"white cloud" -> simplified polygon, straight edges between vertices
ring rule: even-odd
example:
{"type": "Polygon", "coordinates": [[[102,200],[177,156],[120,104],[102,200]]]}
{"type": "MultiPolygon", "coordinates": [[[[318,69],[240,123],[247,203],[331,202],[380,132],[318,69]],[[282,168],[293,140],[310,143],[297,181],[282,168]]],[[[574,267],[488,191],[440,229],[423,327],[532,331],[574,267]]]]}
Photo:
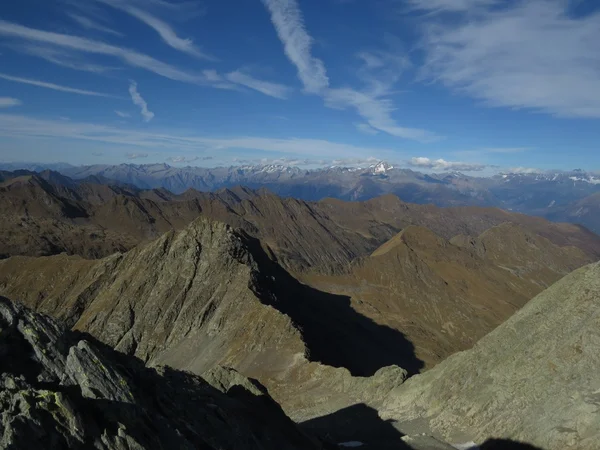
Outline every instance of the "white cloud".
{"type": "Polygon", "coordinates": [[[40,45],[34,44],[21,44],[12,46],[16,50],[40,58],[57,65],[71,69],[90,72],[99,74],[103,74],[107,72],[116,70],[118,68],[99,65],[88,62],[81,58],[79,54],[59,48],[49,46],[44,44],[40,45]]]}
{"type": "Polygon", "coordinates": [[[5,21],[0,19],[0,35],[21,39],[32,42],[41,42],[47,45],[52,45],[73,51],[111,56],[119,59],[131,66],[141,68],[173,80],[197,84],[209,84],[221,88],[227,88],[227,83],[212,84],[204,75],[183,70],[158,60],[145,54],[129,49],[111,45],[102,42],[75,36],[45,31],[31,28],[5,21]]]}
{"type": "Polygon", "coordinates": [[[455,12],[472,11],[477,8],[482,7],[496,5],[500,0],[407,0],[407,4],[409,9],[432,12],[455,12]]]}
{"type": "Polygon", "coordinates": [[[226,77],[229,81],[255,90],[269,96],[281,99],[287,98],[290,88],[282,84],[259,80],[238,70],[227,74],[226,77]]]}
{"type": "Polygon", "coordinates": [[[167,161],[177,164],[189,163],[201,159],[197,156],[192,157],[186,156],[175,156],[167,158],[167,161]]]}
{"type": "Polygon", "coordinates": [[[134,159],[147,158],[149,154],[145,153],[130,153],[126,155],[128,159],[134,159]]]}
{"type": "Polygon", "coordinates": [[[282,98],[287,88],[282,85],[256,79],[237,71],[230,74],[238,82],[234,83],[221,76],[216,70],[206,69],[197,73],[183,70],[144,54],[125,48],[119,47],[80,37],[39,30],[0,20],[0,35],[12,37],[34,42],[42,42],[44,46],[19,46],[29,53],[60,65],[66,65],[72,68],[94,71],[111,70],[108,68],[81,66],[79,62],[69,63],[65,62],[72,58],[73,54],[86,53],[106,55],[120,59],[131,66],[141,68],[173,80],[200,85],[205,85],[220,89],[238,89],[238,84],[250,87],[264,94],[282,98]]]}
{"type": "Polygon", "coordinates": [[[540,169],[535,168],[519,167],[515,167],[508,169],[507,173],[528,174],[539,173],[543,173],[544,171],[540,169]]]}
{"type": "Polygon", "coordinates": [[[0,97],[0,108],[5,108],[17,106],[21,105],[23,103],[19,100],[14,98],[8,97],[0,97]]]}
{"type": "Polygon", "coordinates": [[[448,161],[442,159],[433,160],[426,157],[413,157],[406,163],[410,166],[424,169],[428,169],[442,171],[482,171],[491,166],[478,163],[458,162],[448,161]]]}
{"type": "Polygon", "coordinates": [[[352,106],[357,111],[359,115],[365,119],[368,125],[377,130],[380,130],[393,136],[425,142],[430,142],[439,139],[434,134],[422,129],[402,127],[397,124],[390,115],[396,109],[390,99],[376,97],[367,93],[348,88],[341,89],[331,89],[327,91],[325,99],[326,105],[333,108],[345,109],[352,106]]]}
{"type": "Polygon", "coordinates": [[[127,2],[110,0],[96,0],[100,2],[121,10],[129,14],[145,24],[155,30],[166,44],[177,50],[199,58],[210,59],[214,59],[204,53],[195,45],[191,39],[184,39],[179,37],[170,25],[159,18],[127,2]]]}
{"type": "Polygon", "coordinates": [[[521,0],[502,8],[479,9],[476,13],[467,12],[453,21],[438,21],[425,28],[423,47],[426,51],[424,76],[496,107],[525,108],[558,116],[600,118],[600,78],[597,71],[600,63],[600,13],[574,16],[568,10],[572,2],[560,0],[521,0]]]}
{"type": "Polygon", "coordinates": [[[313,40],[307,32],[305,26],[303,17],[296,0],[262,0],[271,15],[271,20],[283,45],[286,56],[296,66],[299,77],[303,84],[306,91],[310,93],[319,93],[329,86],[329,82],[323,62],[319,59],[312,56],[311,51],[313,40]]]}
{"type": "Polygon", "coordinates": [[[124,36],[123,34],[101,24],[100,24],[89,18],[78,14],[73,13],[69,13],[68,16],[77,23],[81,26],[85,28],[94,30],[120,37],[124,36]]]}
{"type": "Polygon", "coordinates": [[[130,81],[129,91],[132,100],[135,105],[139,106],[141,110],[141,114],[144,120],[144,121],[148,122],[154,118],[154,113],[148,110],[148,106],[146,102],[142,97],[137,90],[137,83],[134,81],[130,81]]]}
{"type": "Polygon", "coordinates": [[[82,95],[90,96],[111,97],[115,96],[94,91],[84,90],[42,81],[18,77],[0,73],[0,79],[3,79],[19,83],[31,85],[48,89],[64,92],[77,94],[82,95]]]}
{"type": "Polygon", "coordinates": [[[427,142],[439,139],[434,134],[422,129],[399,126],[392,117],[392,112],[396,110],[390,97],[393,92],[393,87],[408,64],[408,59],[388,52],[362,52],[357,55],[365,64],[357,73],[367,87],[363,89],[344,88],[330,88],[329,82],[323,62],[312,55],[311,50],[313,40],[307,32],[302,15],[296,0],[262,0],[271,14],[271,18],[288,59],[295,65],[306,92],[321,95],[327,107],[338,109],[354,109],[367,123],[372,128],[397,137],[427,142]],[[373,73],[377,69],[377,74],[373,73]]]}
{"type": "Polygon", "coordinates": [[[131,116],[131,114],[117,110],[114,111],[116,115],[122,118],[130,118],[131,116]]]}
{"type": "Polygon", "coordinates": [[[305,157],[330,158],[358,158],[365,159],[367,155],[383,159],[397,158],[399,154],[397,150],[372,147],[364,147],[318,139],[301,139],[297,138],[281,139],[247,136],[223,138],[219,137],[196,136],[184,131],[173,133],[155,133],[80,122],[40,119],[18,115],[0,114],[0,137],[73,139],[123,145],[146,149],[163,149],[173,151],[197,151],[250,150],[298,155],[305,157]]]}
{"type": "Polygon", "coordinates": [[[379,133],[380,132],[368,124],[366,123],[356,123],[355,125],[357,129],[358,130],[364,133],[368,134],[375,135],[379,133]]]}

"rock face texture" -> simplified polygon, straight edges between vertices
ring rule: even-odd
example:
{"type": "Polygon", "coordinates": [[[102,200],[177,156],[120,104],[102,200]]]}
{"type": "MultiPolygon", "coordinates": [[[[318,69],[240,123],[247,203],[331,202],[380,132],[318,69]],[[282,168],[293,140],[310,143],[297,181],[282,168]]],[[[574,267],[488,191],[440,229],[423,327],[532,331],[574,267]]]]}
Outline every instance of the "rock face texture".
{"type": "Polygon", "coordinates": [[[230,449],[243,450],[318,449],[322,446],[298,429],[259,385],[228,369],[214,368],[209,376],[212,384],[197,376],[164,367],[146,368],[140,360],[118,353],[85,334],[65,331],[48,317],[33,312],[0,296],[0,449],[50,448],[55,449],[116,449],[129,450],[167,448],[188,449],[230,449]]]}
{"type": "Polygon", "coordinates": [[[347,266],[345,274],[305,278],[314,288],[300,283],[280,266],[270,249],[246,233],[210,219],[200,218],[180,232],[171,231],[154,241],[127,252],[94,261],[66,255],[39,258],[15,257],[0,261],[0,294],[19,299],[35,310],[57,317],[75,329],[88,332],[116,349],[138,357],[151,365],[167,365],[201,375],[216,365],[231,367],[263,383],[294,419],[305,420],[365,401],[370,404],[395,385],[366,378],[377,373],[381,379],[403,380],[406,375],[420,372],[455,352],[466,349],[513,314],[537,293],[570,271],[586,263],[589,257],[576,247],[560,247],[518,225],[507,223],[491,229],[476,238],[458,236],[450,242],[423,227],[409,226],[370,255],[347,266]],[[399,366],[391,372],[379,371],[389,366],[399,366]]]}
{"type": "Polygon", "coordinates": [[[271,259],[259,241],[222,223],[200,218],[182,231],[167,233],[155,241],[124,254],[117,254],[99,261],[90,261],[67,255],[39,258],[15,257],[0,262],[0,293],[20,300],[36,310],[59,318],[75,329],[88,332],[105,343],[127,354],[134,355],[151,365],[167,365],[201,374],[217,365],[232,367],[247,376],[258,379],[269,388],[275,399],[300,419],[327,413],[361,400],[349,395],[350,391],[375,397],[385,395],[386,391],[366,378],[356,377],[380,374],[378,380],[392,380],[401,384],[407,373],[398,367],[416,365],[413,346],[400,331],[379,324],[355,311],[346,297],[324,293],[299,283],[271,259]]]}
{"type": "Polygon", "coordinates": [[[482,339],[470,350],[454,355],[424,374],[413,377],[389,395],[381,411],[382,418],[395,420],[399,428],[405,431],[420,429],[430,430],[450,442],[481,441],[490,436],[523,441],[547,450],[560,449],[594,450],[600,447],[600,355],[600,263],[594,263],[571,273],[532,300],[503,324],[482,339]]]}

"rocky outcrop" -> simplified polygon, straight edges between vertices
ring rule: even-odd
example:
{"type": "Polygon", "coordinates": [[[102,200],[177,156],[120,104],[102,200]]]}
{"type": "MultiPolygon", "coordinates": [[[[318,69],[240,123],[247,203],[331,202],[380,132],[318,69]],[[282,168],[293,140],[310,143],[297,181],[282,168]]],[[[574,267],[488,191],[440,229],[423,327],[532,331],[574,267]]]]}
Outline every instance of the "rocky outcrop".
{"type": "Polygon", "coordinates": [[[259,241],[222,223],[201,218],[182,231],[167,233],[157,240],[124,254],[117,254],[99,261],[90,261],[67,255],[42,258],[15,257],[0,262],[0,293],[19,300],[36,310],[59,318],[75,329],[90,333],[103,342],[127,354],[135,355],[150,365],[167,365],[201,375],[219,365],[231,367],[267,386],[275,399],[296,419],[302,420],[334,411],[370,397],[382,397],[393,385],[371,386],[369,376],[379,372],[381,379],[390,378],[401,384],[407,373],[399,367],[416,365],[413,348],[400,331],[379,324],[355,311],[347,297],[328,294],[299,283],[273,260],[259,241]]]}
{"type": "Polygon", "coordinates": [[[600,442],[600,357],[598,351],[600,344],[600,262],[574,271],[537,296],[503,324],[482,339],[470,350],[453,355],[430,371],[412,378],[390,393],[381,411],[383,419],[396,421],[398,428],[404,432],[431,431],[450,442],[481,441],[490,436],[526,442],[547,450],[595,450],[600,442]]]}
{"type": "Polygon", "coordinates": [[[56,449],[115,449],[130,450],[163,448],[192,449],[232,449],[243,450],[318,449],[322,446],[298,429],[256,382],[248,380],[230,369],[214,368],[210,384],[198,376],[164,367],[146,368],[140,360],[122,355],[84,334],[66,331],[49,318],[31,311],[5,298],[0,299],[0,448],[13,449],[49,448],[56,449]]]}

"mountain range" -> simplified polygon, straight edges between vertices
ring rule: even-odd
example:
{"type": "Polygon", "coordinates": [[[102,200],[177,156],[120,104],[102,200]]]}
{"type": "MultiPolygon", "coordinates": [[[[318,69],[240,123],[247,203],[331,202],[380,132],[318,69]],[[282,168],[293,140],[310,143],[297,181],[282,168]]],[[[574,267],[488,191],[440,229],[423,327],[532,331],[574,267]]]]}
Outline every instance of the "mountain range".
{"type": "MultiPolygon", "coordinates": [[[[444,207],[407,203],[390,193],[360,202],[330,198],[314,201],[279,196],[263,188],[232,187],[206,193],[190,189],[178,194],[163,188],[142,189],[98,174],[77,180],[53,171],[23,171],[0,172],[0,294],[14,301],[0,300],[1,405],[23,405],[34,402],[35,408],[10,406],[11,414],[2,416],[3,447],[39,441],[43,429],[65,448],[82,441],[98,448],[186,448],[339,448],[339,444],[422,450],[461,448],[514,448],[520,440],[547,450],[569,448],[593,449],[597,420],[596,311],[600,288],[594,281],[600,257],[600,237],[584,227],[489,207],[466,206],[444,207]],[[254,447],[232,440],[228,433],[239,428],[241,439],[252,440],[254,447]],[[200,420],[191,413],[194,401],[205,405],[200,420]],[[191,401],[174,406],[166,400],[187,395],[191,401]],[[199,420],[215,424],[198,435],[199,420]],[[547,388],[558,394],[550,401],[540,393],[547,388]],[[269,418],[268,423],[251,417],[250,410],[269,418]],[[142,410],[145,420],[130,420],[142,410]],[[157,402],[151,392],[163,391],[157,402]]],[[[381,164],[370,169],[385,173],[397,170],[381,164]]]]}
{"type": "Polygon", "coordinates": [[[508,172],[489,177],[468,176],[458,172],[434,173],[428,174],[398,167],[382,161],[362,167],[334,166],[310,170],[278,164],[254,165],[209,168],[193,167],[175,167],[164,164],[137,165],[133,164],[76,166],[65,164],[0,164],[0,169],[13,170],[20,168],[39,172],[50,169],[55,170],[74,179],[134,186],[140,189],[163,188],[177,194],[193,189],[201,191],[212,191],[242,185],[253,189],[266,188],[278,195],[312,201],[318,201],[328,197],[349,201],[362,201],[392,193],[408,203],[429,204],[440,206],[489,206],[548,218],[552,220],[583,224],[595,232],[600,232],[600,219],[597,194],[600,190],[600,174],[580,170],[515,173],[508,172]]]}

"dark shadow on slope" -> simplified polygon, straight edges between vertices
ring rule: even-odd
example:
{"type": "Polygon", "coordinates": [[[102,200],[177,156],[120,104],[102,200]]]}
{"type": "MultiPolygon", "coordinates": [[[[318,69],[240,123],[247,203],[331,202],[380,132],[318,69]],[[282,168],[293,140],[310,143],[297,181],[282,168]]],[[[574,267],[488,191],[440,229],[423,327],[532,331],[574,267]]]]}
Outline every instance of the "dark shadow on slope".
{"type": "Polygon", "coordinates": [[[246,244],[258,265],[258,270],[253,270],[253,279],[250,287],[262,301],[289,316],[297,327],[301,330],[304,341],[310,353],[310,360],[336,367],[346,367],[354,376],[371,376],[380,368],[396,364],[408,371],[410,375],[418,373],[424,364],[416,357],[414,345],[400,331],[377,323],[353,309],[349,297],[323,292],[300,283],[268,256],[259,241],[246,235],[246,244]]]}
{"type": "Polygon", "coordinates": [[[478,447],[479,450],[544,450],[540,448],[527,443],[521,442],[505,439],[488,439],[485,443],[478,447]]]}
{"type": "Polygon", "coordinates": [[[327,415],[309,420],[300,424],[300,428],[306,432],[316,436],[328,443],[335,445],[346,442],[362,442],[365,448],[381,449],[408,450],[412,448],[401,440],[404,435],[393,426],[393,421],[387,421],[380,418],[376,410],[364,404],[356,404],[327,415]]]}

